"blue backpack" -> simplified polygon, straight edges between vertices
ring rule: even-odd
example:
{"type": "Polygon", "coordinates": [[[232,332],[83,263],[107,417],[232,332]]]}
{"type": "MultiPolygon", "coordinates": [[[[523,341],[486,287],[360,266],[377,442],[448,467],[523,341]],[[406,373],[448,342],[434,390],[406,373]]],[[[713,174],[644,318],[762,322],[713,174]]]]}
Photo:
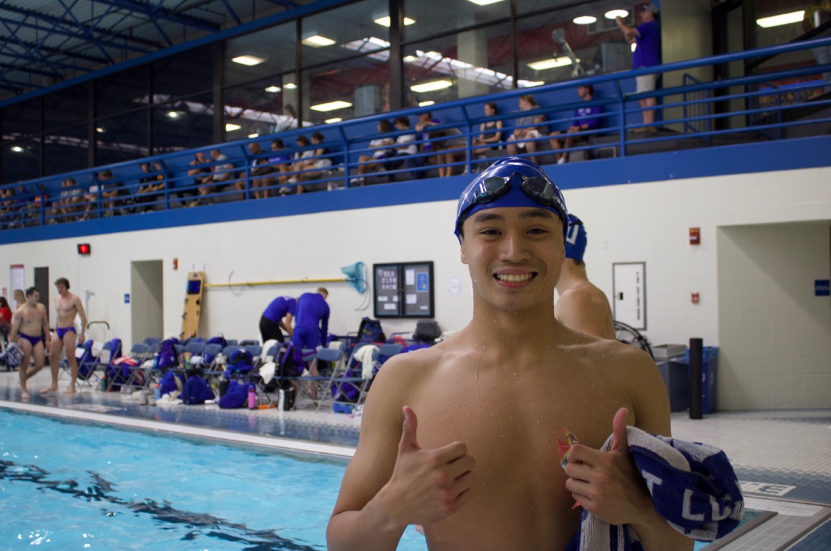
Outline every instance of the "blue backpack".
{"type": "Polygon", "coordinates": [[[364,317],[361,322],[358,333],[358,343],[371,343],[384,342],[386,338],[381,326],[381,322],[378,320],[374,320],[367,317],[364,317]]]}
{"type": "Polygon", "coordinates": [[[223,335],[217,335],[219,336],[209,338],[205,343],[206,346],[212,344],[219,344],[223,350],[227,346],[227,342],[223,335]]]}
{"type": "Polygon", "coordinates": [[[241,384],[236,380],[231,380],[229,384],[228,389],[224,395],[220,397],[218,404],[220,408],[225,409],[241,408],[245,406],[247,402],[249,390],[252,385],[248,384],[241,384]]]}
{"type": "Polygon", "coordinates": [[[92,354],[92,349],[93,341],[88,338],[82,346],[84,351],[79,361],[78,360],[79,375],[84,378],[88,378],[98,364],[97,359],[92,354]]]}
{"type": "MultiPolygon", "coordinates": [[[[360,393],[358,388],[357,388],[351,383],[342,383],[339,388],[333,385],[331,389],[331,392],[335,401],[340,402],[357,403],[360,393]]],[[[358,362],[355,368],[347,370],[343,378],[348,379],[355,378],[360,379],[362,376],[362,370],[360,362],[358,362]]],[[[336,378],[335,381],[336,381],[341,378],[336,378]]]]}
{"type": "Polygon", "coordinates": [[[166,340],[162,341],[160,347],[157,358],[157,368],[162,369],[166,369],[177,366],[177,356],[174,343],[170,338],[166,340]]]}
{"type": "Polygon", "coordinates": [[[186,381],[183,390],[182,397],[184,404],[204,404],[205,401],[214,399],[214,395],[207,381],[197,375],[193,375],[186,381]]]}
{"type": "Polygon", "coordinates": [[[236,349],[231,355],[229,359],[228,368],[225,373],[225,376],[230,380],[234,372],[240,374],[250,372],[253,368],[253,359],[250,353],[244,349],[236,349]]]}
{"type": "Polygon", "coordinates": [[[159,381],[160,389],[160,395],[162,396],[167,395],[179,388],[176,382],[177,377],[182,383],[183,388],[184,386],[184,378],[181,374],[177,375],[172,371],[167,371],[159,381]]]}

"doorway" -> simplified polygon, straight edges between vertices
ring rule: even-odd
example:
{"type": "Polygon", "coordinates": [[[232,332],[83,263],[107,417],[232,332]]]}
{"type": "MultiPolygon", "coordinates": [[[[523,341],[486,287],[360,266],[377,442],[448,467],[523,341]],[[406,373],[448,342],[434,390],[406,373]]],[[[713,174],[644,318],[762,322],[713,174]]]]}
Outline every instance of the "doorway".
{"type": "Polygon", "coordinates": [[[49,271],[49,267],[36,267],[34,270],[34,287],[38,290],[40,297],[40,303],[44,304],[47,316],[47,321],[49,320],[50,306],[50,292],[49,271]]]}
{"type": "Polygon", "coordinates": [[[136,261],[131,263],[131,291],[130,302],[131,306],[132,344],[140,343],[149,337],[163,339],[163,260],[152,260],[150,261],[136,261]]]}

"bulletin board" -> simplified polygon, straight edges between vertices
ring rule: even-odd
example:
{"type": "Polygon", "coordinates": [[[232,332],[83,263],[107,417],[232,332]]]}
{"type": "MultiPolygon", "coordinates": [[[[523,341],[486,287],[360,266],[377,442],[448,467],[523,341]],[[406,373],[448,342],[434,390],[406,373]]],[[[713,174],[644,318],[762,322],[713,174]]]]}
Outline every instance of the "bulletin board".
{"type": "Polygon", "coordinates": [[[432,261],[415,262],[373,264],[374,284],[373,288],[374,300],[374,314],[376,318],[390,317],[411,318],[434,318],[434,278],[432,261]]]}

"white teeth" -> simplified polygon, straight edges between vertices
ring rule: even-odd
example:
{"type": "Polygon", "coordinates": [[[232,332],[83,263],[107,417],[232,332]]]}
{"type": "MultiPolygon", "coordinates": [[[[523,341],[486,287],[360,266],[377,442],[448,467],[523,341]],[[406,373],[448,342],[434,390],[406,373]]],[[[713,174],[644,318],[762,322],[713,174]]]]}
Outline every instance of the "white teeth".
{"type": "Polygon", "coordinates": [[[530,280],[533,275],[529,273],[524,274],[497,274],[497,278],[501,281],[510,282],[524,282],[530,280]]]}

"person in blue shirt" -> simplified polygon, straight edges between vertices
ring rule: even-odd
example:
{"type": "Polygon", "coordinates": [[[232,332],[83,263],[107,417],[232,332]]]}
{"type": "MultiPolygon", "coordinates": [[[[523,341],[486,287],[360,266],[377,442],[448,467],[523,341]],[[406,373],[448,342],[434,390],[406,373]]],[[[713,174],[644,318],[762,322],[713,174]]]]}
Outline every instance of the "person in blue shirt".
{"type": "MultiPolygon", "coordinates": [[[[623,32],[628,43],[636,45],[633,54],[633,69],[656,66],[661,64],[661,37],[658,19],[659,15],[659,8],[653,4],[646,4],[639,7],[640,26],[632,27],[627,25],[621,17],[617,17],[616,21],[619,27],[623,32]]],[[[637,88],[636,93],[641,93],[655,90],[659,74],[655,73],[636,77],[637,88]]],[[[639,127],[632,132],[642,132],[655,133],[658,129],[654,126],[655,118],[655,109],[643,110],[643,123],[651,126],[639,127]]],[[[655,107],[658,100],[654,97],[639,100],[641,108],[655,107]]]]}
{"type": "MultiPolygon", "coordinates": [[[[602,112],[602,107],[598,105],[590,105],[592,106],[581,107],[575,110],[574,115],[574,121],[567,131],[568,135],[564,138],[551,138],[549,141],[552,150],[558,151],[564,148],[567,150],[571,148],[576,141],[582,141],[587,139],[589,135],[574,136],[570,134],[592,130],[598,130],[602,125],[602,117],[597,116],[602,112]]],[[[589,102],[593,99],[594,88],[591,84],[578,86],[578,96],[583,100],[589,102]]],[[[560,164],[567,162],[569,156],[569,152],[557,153],[557,163],[560,164]]],[[[563,133],[559,131],[554,131],[549,136],[559,136],[563,133]]]]}
{"type": "Polygon", "coordinates": [[[294,333],[292,339],[292,345],[297,348],[304,349],[313,349],[320,345],[325,343],[328,330],[328,322],[330,310],[326,300],[328,293],[327,289],[320,287],[313,293],[305,293],[299,297],[297,301],[294,333]]]}
{"type": "Polygon", "coordinates": [[[291,323],[296,311],[297,299],[287,296],[280,296],[273,300],[262,314],[259,325],[263,344],[269,340],[277,340],[282,343],[284,338],[281,327],[285,329],[290,339],[293,335],[293,331],[291,323]]]}

